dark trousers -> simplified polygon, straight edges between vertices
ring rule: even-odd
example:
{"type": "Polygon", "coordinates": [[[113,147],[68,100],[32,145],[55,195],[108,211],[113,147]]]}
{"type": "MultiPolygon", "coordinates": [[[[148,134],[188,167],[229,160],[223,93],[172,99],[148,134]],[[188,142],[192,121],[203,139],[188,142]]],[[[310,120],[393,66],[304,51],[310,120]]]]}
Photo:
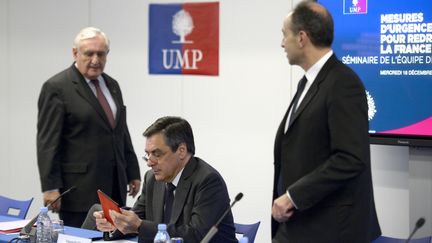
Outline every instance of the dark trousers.
{"type": "MultiPolygon", "coordinates": [[[[76,227],[80,228],[83,224],[86,219],[88,212],[72,212],[64,211],[60,210],[59,217],[63,220],[64,224],[64,225],[69,226],[76,227]]],[[[111,198],[121,206],[124,206],[125,203],[122,200],[119,187],[117,171],[117,167],[115,167],[114,166],[112,180],[113,178],[113,185],[111,198]]],[[[88,211],[91,211],[91,217],[94,211],[99,211],[101,210],[100,206],[96,209],[92,208],[88,211]]]]}
{"type": "Polygon", "coordinates": [[[74,212],[60,211],[59,215],[60,217],[60,219],[62,219],[64,223],[64,225],[68,226],[77,227],[81,227],[81,226],[85,219],[87,214],[87,212],[74,212]]]}

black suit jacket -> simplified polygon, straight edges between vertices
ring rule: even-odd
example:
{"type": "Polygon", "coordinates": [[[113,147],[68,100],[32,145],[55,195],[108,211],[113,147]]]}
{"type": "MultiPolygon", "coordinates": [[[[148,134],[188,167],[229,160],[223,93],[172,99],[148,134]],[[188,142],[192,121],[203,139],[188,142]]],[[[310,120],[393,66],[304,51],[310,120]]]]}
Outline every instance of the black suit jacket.
{"type": "Polygon", "coordinates": [[[86,212],[94,203],[98,202],[97,189],[101,189],[110,196],[113,188],[113,169],[117,168],[117,180],[123,202],[118,202],[124,204],[126,200],[127,182],[136,179],[140,179],[139,165],[131,141],[126,122],[126,108],[123,103],[122,96],[118,83],[106,74],[102,75],[117,106],[116,123],[115,128],[111,127],[105,114],[96,97],[84,79],[73,63],[72,66],[54,76],[44,83],[38,100],[37,149],[38,162],[42,191],[59,188],[61,192],[74,185],[78,188],[62,198],[62,210],[73,212],[86,212]]]}
{"type": "MultiPolygon", "coordinates": [[[[184,241],[189,243],[200,242],[205,235],[229,206],[230,200],[224,180],[218,172],[204,161],[196,157],[192,157],[184,169],[175,192],[175,198],[173,203],[172,216],[167,228],[171,237],[182,237],[184,241]]],[[[142,192],[133,209],[143,221],[140,227],[139,238],[139,242],[153,242],[154,237],[157,232],[157,224],[162,222],[163,218],[165,183],[156,181],[151,169],[145,175],[142,192]]],[[[218,228],[218,232],[211,241],[217,243],[222,242],[226,243],[237,242],[235,235],[235,230],[231,210],[220,223],[218,228]]]]}
{"type": "Polygon", "coordinates": [[[272,219],[272,235],[274,236],[279,227],[284,227],[289,237],[285,242],[369,242],[381,234],[377,219],[374,202],[371,176],[370,153],[368,134],[368,110],[365,91],[362,83],[356,74],[333,55],[325,64],[305,96],[294,116],[294,120],[284,135],[284,129],[288,112],[282,120],[275,139],[274,156],[275,173],[273,199],[277,198],[277,185],[280,173],[283,177],[283,188],[288,189],[297,209],[290,220],[280,225],[272,219]]]}

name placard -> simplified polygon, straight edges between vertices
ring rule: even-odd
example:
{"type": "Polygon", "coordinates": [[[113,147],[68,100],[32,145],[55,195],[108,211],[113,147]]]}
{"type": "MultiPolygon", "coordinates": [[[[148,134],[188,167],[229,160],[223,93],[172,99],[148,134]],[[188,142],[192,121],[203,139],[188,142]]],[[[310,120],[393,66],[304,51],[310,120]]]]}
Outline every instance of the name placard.
{"type": "Polygon", "coordinates": [[[62,234],[59,234],[58,238],[57,243],[91,243],[92,241],[91,239],[74,236],[62,234]]]}

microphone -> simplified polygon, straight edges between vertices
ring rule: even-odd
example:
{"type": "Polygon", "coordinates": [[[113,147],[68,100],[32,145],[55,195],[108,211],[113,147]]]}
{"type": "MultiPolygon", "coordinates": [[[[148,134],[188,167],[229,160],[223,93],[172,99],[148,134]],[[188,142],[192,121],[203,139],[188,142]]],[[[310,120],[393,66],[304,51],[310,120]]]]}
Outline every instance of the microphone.
{"type": "Polygon", "coordinates": [[[409,242],[417,230],[421,228],[424,224],[425,223],[425,219],[422,217],[418,219],[415,226],[413,230],[409,236],[405,243],[409,243],[409,242]]]}
{"type": "Polygon", "coordinates": [[[231,209],[234,205],[235,203],[242,199],[243,195],[241,192],[237,194],[234,200],[231,205],[230,205],[219,219],[215,225],[211,227],[211,228],[205,236],[200,243],[208,243],[214,236],[217,232],[218,230],[218,226],[222,220],[223,220],[226,215],[231,209]]]}
{"type": "MultiPolygon", "coordinates": [[[[31,220],[31,221],[22,228],[19,234],[21,240],[30,240],[31,242],[35,242],[36,230],[33,226],[37,220],[39,213],[31,220]]],[[[48,208],[49,208],[61,198],[66,194],[76,189],[76,186],[72,186],[72,187],[62,193],[53,201],[46,206],[48,208]]]]}

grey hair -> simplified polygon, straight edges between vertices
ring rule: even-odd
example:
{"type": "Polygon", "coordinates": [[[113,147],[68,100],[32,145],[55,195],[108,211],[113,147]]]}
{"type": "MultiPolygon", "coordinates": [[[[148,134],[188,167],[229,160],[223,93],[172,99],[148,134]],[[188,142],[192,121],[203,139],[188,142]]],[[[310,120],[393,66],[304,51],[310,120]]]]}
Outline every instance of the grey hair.
{"type": "Polygon", "coordinates": [[[99,29],[94,27],[86,27],[79,32],[75,38],[73,44],[73,48],[79,49],[80,45],[80,42],[83,40],[93,38],[97,36],[101,36],[105,40],[105,44],[107,48],[108,52],[110,48],[110,42],[106,34],[99,29]]]}

